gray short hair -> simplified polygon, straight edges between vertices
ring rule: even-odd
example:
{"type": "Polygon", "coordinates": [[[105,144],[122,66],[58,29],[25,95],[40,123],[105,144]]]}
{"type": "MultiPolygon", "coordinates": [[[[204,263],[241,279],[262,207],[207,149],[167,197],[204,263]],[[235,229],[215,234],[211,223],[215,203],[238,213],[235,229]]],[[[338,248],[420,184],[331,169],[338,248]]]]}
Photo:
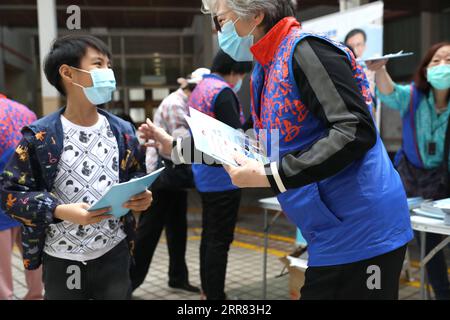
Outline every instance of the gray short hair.
{"type": "MultiPolygon", "coordinates": [[[[274,25],[284,18],[291,16],[295,16],[295,7],[297,3],[297,0],[226,0],[229,7],[241,18],[247,18],[254,14],[262,12],[266,15],[263,23],[267,31],[271,29],[274,25]]],[[[202,12],[207,13],[213,13],[218,0],[202,0],[203,3],[202,12]]]]}

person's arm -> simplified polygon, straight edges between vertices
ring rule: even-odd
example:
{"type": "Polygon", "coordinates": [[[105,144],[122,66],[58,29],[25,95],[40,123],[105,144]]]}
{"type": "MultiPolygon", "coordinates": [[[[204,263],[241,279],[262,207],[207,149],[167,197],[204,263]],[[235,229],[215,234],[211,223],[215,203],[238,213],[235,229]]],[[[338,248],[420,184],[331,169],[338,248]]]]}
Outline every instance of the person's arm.
{"type": "Polygon", "coordinates": [[[240,113],[240,107],[238,101],[234,92],[230,89],[225,89],[217,96],[214,107],[215,118],[220,121],[236,129],[241,129],[243,125],[241,122],[240,113]]]}
{"type": "MultiPolygon", "coordinates": [[[[157,147],[164,156],[170,155],[171,159],[174,164],[205,164],[218,167],[222,165],[218,161],[196,149],[192,136],[188,135],[176,137],[172,136],[162,128],[153,123],[149,119],[146,124],[139,129],[143,132],[143,138],[157,141],[156,145],[147,145],[157,147]]],[[[216,119],[234,128],[241,128],[242,124],[240,118],[240,108],[235,95],[231,89],[224,89],[216,98],[214,106],[216,119]]]]}
{"type": "Polygon", "coordinates": [[[186,107],[179,103],[174,103],[168,106],[166,111],[168,115],[165,115],[168,120],[167,125],[169,132],[174,138],[181,136],[187,136],[189,133],[189,127],[187,122],[185,118],[186,112],[186,107]]]}
{"type": "Polygon", "coordinates": [[[294,75],[304,104],[326,127],[326,133],[306,150],[301,150],[288,154],[282,158],[280,163],[273,163],[266,166],[266,170],[270,172],[268,179],[273,189],[278,192],[283,192],[289,189],[296,188],[328,178],[338,173],[356,160],[360,159],[375,145],[377,138],[376,128],[367,105],[353,76],[352,67],[345,53],[326,42],[315,38],[307,38],[299,43],[295,50],[294,61],[294,75]]]}
{"type": "Polygon", "coordinates": [[[411,85],[404,86],[396,84],[392,79],[389,74],[386,68],[387,60],[377,62],[367,62],[368,69],[375,72],[376,95],[384,104],[390,108],[395,109],[400,111],[402,116],[408,109],[411,97],[411,85]]]}
{"type": "Polygon", "coordinates": [[[25,225],[31,227],[40,227],[49,225],[55,221],[54,214],[57,206],[62,203],[42,185],[42,180],[38,162],[35,156],[34,144],[31,142],[34,137],[31,132],[26,132],[16,148],[9,161],[6,165],[2,174],[1,189],[1,205],[6,214],[12,218],[19,221],[25,225]]]}
{"type": "MultiPolygon", "coordinates": [[[[240,117],[240,107],[234,93],[231,89],[226,89],[217,95],[214,105],[214,112],[216,120],[220,121],[236,129],[240,129],[242,125],[240,117]]],[[[191,136],[187,137],[185,136],[181,138],[175,139],[173,146],[172,159],[175,163],[194,163],[205,164],[216,167],[222,166],[223,165],[208,155],[203,153],[195,148],[194,140],[191,136]]]]}
{"type": "Polygon", "coordinates": [[[387,70],[385,66],[376,71],[375,74],[375,82],[378,89],[381,94],[385,95],[389,95],[393,93],[394,89],[394,83],[387,70]]]}

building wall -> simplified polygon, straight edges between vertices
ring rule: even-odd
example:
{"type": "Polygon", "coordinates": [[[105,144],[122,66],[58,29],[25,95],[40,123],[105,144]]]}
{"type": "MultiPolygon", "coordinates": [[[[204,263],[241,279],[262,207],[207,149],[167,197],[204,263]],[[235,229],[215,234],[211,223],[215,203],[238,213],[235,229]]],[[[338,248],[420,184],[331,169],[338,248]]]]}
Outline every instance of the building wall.
{"type": "Polygon", "coordinates": [[[35,111],[39,109],[36,102],[37,86],[36,84],[37,80],[35,70],[33,39],[29,34],[3,27],[0,26],[0,50],[3,52],[0,54],[4,81],[0,86],[0,91],[4,93],[11,98],[28,106],[35,111]],[[29,88],[36,88],[31,90],[29,88]]]}

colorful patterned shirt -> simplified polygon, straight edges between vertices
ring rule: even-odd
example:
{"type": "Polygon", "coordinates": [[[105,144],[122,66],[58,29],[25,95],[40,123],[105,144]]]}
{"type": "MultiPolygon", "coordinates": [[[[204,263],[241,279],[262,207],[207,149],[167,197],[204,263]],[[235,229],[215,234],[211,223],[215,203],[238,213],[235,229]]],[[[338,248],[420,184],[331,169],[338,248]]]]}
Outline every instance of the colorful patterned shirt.
{"type": "MultiPolygon", "coordinates": [[[[22,127],[28,125],[37,120],[37,118],[35,114],[25,106],[19,103],[9,99],[3,95],[0,94],[0,173],[2,172],[11,155],[13,154],[16,147],[22,137],[21,131],[22,127]]],[[[13,227],[20,226],[20,223],[10,218],[3,213],[0,208],[0,231],[12,228],[13,227]]]]}

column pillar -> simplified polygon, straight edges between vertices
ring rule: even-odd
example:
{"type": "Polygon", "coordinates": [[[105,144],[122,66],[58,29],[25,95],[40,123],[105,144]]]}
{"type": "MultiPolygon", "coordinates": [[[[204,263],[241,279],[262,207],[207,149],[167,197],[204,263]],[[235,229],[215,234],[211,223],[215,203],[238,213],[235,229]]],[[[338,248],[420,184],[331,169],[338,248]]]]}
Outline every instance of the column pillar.
{"type": "Polygon", "coordinates": [[[39,43],[39,52],[41,65],[40,72],[41,77],[42,111],[44,115],[46,115],[55,111],[60,107],[60,100],[58,91],[47,81],[43,70],[44,60],[50,49],[52,43],[57,37],[57,24],[55,0],[36,0],[38,15],[39,43]]]}

